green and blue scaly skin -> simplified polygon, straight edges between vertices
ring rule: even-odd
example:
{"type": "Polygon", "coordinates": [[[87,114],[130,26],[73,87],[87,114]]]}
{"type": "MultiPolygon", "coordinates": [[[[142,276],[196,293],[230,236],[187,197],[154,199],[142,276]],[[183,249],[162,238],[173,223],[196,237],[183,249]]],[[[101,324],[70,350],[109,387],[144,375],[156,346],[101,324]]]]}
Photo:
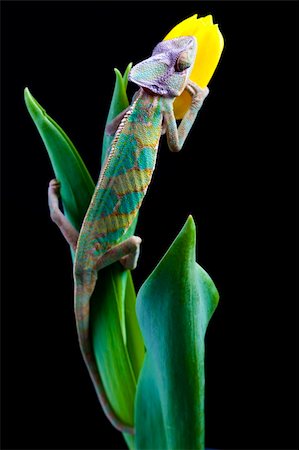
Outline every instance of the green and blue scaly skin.
{"type": "Polygon", "coordinates": [[[202,90],[193,82],[188,79],[196,56],[196,40],[192,37],[188,36],[161,42],[156,46],[151,57],[133,67],[128,78],[139,86],[130,107],[114,119],[107,127],[107,132],[115,135],[98,180],[94,194],[79,234],[74,230],[59,209],[58,204],[59,183],[55,180],[51,181],[49,187],[49,203],[52,219],[60,228],[64,236],[76,252],[74,264],[75,296],[75,312],[80,348],[100,402],[108,418],[117,429],[126,433],[134,433],[133,424],[124,424],[115,414],[106,396],[92,350],[89,333],[89,321],[90,299],[95,287],[98,270],[119,260],[126,269],[134,269],[137,263],[141,238],[134,236],[122,242],[123,237],[135,218],[150,183],[155,166],[160,136],[166,133],[169,148],[172,152],[180,150],[192,126],[205,97],[208,93],[207,88],[202,90]],[[173,110],[173,102],[185,89],[192,95],[192,105],[182,120],[178,128],[173,110]]]}

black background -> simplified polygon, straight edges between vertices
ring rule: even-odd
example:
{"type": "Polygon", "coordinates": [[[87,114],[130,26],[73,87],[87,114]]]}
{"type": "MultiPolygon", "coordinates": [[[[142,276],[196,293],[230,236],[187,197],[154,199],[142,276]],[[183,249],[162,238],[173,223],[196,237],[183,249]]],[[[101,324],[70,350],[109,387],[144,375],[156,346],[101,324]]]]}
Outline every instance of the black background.
{"type": "Polygon", "coordinates": [[[24,449],[115,448],[124,447],[122,436],[110,426],[99,407],[78,349],[72,308],[73,304],[71,263],[67,245],[47,215],[47,183],[53,176],[46,152],[23,102],[23,90],[27,85],[35,97],[70,136],[94,178],[98,175],[102,135],[114,83],[113,66],[123,71],[130,60],[135,63],[149,56],[152,49],[176,23],[195,13],[202,15],[212,13],[225,38],[225,48],[221,62],[210,84],[210,94],[181,154],[171,154],[163,140],[154,177],[141,211],[137,232],[143,239],[140,263],[134,274],[137,289],[160,259],[191,212],[197,224],[198,261],[212,277],[220,293],[220,304],[208,328],[206,368],[206,446],[217,448],[295,448],[295,304],[294,231],[295,153],[297,149],[295,139],[295,60],[299,50],[296,44],[297,4],[293,2],[158,2],[2,2],[2,420],[3,447],[24,449]]]}

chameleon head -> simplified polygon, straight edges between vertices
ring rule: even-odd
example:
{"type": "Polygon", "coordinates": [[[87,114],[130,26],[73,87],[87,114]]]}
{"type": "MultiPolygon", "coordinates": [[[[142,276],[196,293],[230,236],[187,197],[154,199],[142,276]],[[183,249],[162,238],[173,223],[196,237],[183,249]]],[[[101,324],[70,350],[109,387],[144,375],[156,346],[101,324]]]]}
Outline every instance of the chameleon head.
{"type": "Polygon", "coordinates": [[[151,57],[139,63],[132,68],[129,75],[129,80],[141,87],[148,89],[158,95],[170,97],[178,97],[183,91],[187,83],[195,60],[197,49],[196,39],[190,35],[160,42],[154,49],[151,57]]]}

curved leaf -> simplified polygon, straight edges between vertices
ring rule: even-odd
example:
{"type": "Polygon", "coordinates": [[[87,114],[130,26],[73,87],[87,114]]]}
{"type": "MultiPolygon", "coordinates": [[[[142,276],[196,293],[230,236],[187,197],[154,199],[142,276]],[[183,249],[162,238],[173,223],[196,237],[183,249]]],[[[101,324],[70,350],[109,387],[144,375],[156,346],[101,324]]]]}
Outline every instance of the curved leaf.
{"type": "Polygon", "coordinates": [[[210,277],[195,261],[195,225],[191,215],[183,228],[161,261],[142,286],[137,297],[137,314],[147,351],[137,388],[135,412],[136,434],[136,449],[204,449],[204,337],[208,323],[218,303],[218,293],[210,277]]]}
{"type": "Polygon", "coordinates": [[[117,416],[122,419],[125,423],[133,426],[134,422],[134,403],[136,387],[136,380],[134,372],[131,365],[130,360],[125,343],[124,332],[121,327],[122,323],[119,314],[119,300],[123,295],[123,291],[122,281],[126,281],[127,273],[121,268],[120,264],[114,264],[109,267],[102,270],[100,274],[100,282],[98,282],[91,301],[90,326],[92,343],[97,363],[106,393],[117,416]]]}
{"type": "Polygon", "coordinates": [[[128,275],[125,294],[125,317],[126,339],[126,344],[130,358],[131,363],[133,371],[135,375],[135,379],[137,380],[143,364],[145,351],[143,338],[140,329],[137,319],[136,312],[136,294],[131,274],[129,271],[128,275]]]}
{"type": "Polygon", "coordinates": [[[95,185],[85,165],[70,139],[57,123],[53,120],[39,104],[31,94],[27,87],[24,92],[25,102],[28,110],[38,130],[45,145],[52,164],[55,176],[61,183],[61,197],[65,214],[68,219],[77,230],[80,230],[81,224],[93,193],[95,185]]]}
{"type": "Polygon", "coordinates": [[[132,63],[133,62],[129,63],[124,73],[123,78],[124,87],[125,91],[127,90],[128,80],[129,73],[132,67],[132,63]]]}
{"type": "MultiPolygon", "coordinates": [[[[111,105],[109,110],[105,127],[109,123],[122,111],[129,106],[129,103],[126,92],[128,81],[128,75],[130,70],[132,66],[131,62],[127,67],[123,77],[119,70],[115,68],[114,70],[116,77],[115,85],[112,97],[111,105]]],[[[105,160],[110,146],[114,136],[107,135],[104,131],[104,136],[103,140],[102,151],[101,163],[103,164],[105,160]]]]}

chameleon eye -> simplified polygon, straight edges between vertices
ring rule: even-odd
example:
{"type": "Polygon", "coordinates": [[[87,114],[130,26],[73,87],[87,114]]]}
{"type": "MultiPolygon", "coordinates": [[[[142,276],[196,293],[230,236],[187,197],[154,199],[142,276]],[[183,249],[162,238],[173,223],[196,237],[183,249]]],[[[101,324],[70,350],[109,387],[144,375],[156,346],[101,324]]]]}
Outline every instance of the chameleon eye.
{"type": "Polygon", "coordinates": [[[191,66],[191,62],[189,58],[187,57],[189,56],[188,52],[183,52],[178,58],[175,64],[175,69],[177,72],[181,72],[187,69],[191,66]]]}

